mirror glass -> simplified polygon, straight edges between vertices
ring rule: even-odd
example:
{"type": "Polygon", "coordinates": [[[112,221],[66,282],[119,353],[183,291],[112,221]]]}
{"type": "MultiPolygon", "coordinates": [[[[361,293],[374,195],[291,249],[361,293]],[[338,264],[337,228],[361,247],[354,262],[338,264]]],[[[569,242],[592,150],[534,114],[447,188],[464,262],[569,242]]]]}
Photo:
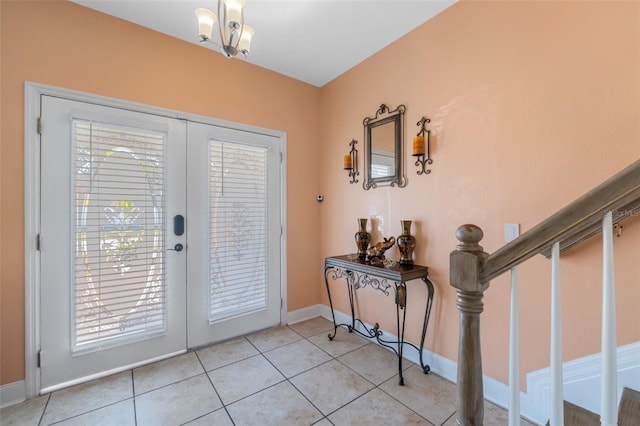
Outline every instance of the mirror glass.
{"type": "Polygon", "coordinates": [[[365,134],[365,180],[362,187],[368,189],[386,185],[402,187],[406,185],[406,180],[403,174],[403,127],[404,113],[406,109],[403,104],[391,112],[383,103],[374,116],[365,118],[363,122],[365,134]]]}

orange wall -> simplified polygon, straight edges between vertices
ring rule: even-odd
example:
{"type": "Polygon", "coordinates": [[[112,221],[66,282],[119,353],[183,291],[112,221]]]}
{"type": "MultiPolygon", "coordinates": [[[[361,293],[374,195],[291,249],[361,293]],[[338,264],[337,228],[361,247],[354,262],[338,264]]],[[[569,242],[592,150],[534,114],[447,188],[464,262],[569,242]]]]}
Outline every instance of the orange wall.
{"type": "MultiPolygon", "coordinates": [[[[414,220],[413,232],[418,239],[415,260],[430,267],[436,286],[436,300],[425,347],[450,359],[457,360],[458,319],[455,290],[449,286],[449,252],[456,247],[455,230],[461,224],[474,223],[484,228],[483,248],[490,253],[503,245],[503,223],[518,222],[523,232],[640,157],[640,2],[464,2],[460,2],[322,88],[322,110],[324,114],[322,162],[328,166],[320,184],[326,196],[322,206],[322,256],[356,251],[353,239],[359,217],[374,218],[373,240],[401,233],[400,220],[414,220]],[[362,118],[373,115],[382,102],[394,108],[400,103],[407,105],[405,152],[411,152],[411,138],[418,130],[416,123],[423,115],[431,118],[433,173],[419,177],[412,157],[407,158],[408,187],[363,190],[361,183],[350,185],[339,164],[351,138],[359,139],[358,149],[363,149],[362,118]]],[[[599,352],[600,337],[601,251],[598,237],[566,254],[561,261],[564,351],[565,361],[599,352]]],[[[520,268],[521,365],[523,374],[549,365],[549,332],[550,262],[539,255],[520,268]]],[[[625,220],[623,237],[615,239],[619,345],[640,340],[640,219],[625,220]]],[[[484,373],[507,383],[509,277],[494,280],[484,299],[485,311],[481,319],[484,373]]],[[[366,291],[358,293],[358,310],[371,323],[379,321],[385,330],[396,330],[392,301],[366,291]]],[[[419,281],[409,286],[408,337],[418,343],[425,288],[419,281]]],[[[349,312],[345,295],[337,303],[342,312],[349,312]]]]}
{"type": "Polygon", "coordinates": [[[319,239],[318,223],[320,214],[315,195],[319,193],[319,162],[310,160],[319,156],[318,120],[319,112],[319,89],[238,60],[229,60],[217,53],[90,10],[68,2],[2,1],[1,6],[1,106],[2,110],[1,125],[1,212],[0,363],[0,385],[24,379],[24,224],[23,135],[24,81],[30,81],[158,106],[287,132],[288,252],[288,310],[294,310],[318,303],[320,290],[315,281],[308,279],[309,269],[318,266],[319,244],[308,244],[319,239]]]}
{"type": "MultiPolygon", "coordinates": [[[[454,361],[457,357],[457,315],[454,290],[448,286],[448,254],[455,246],[454,232],[458,225],[472,221],[485,229],[484,248],[490,252],[501,246],[503,222],[519,222],[525,230],[640,156],[640,2],[463,2],[454,6],[326,86],[319,89],[148,30],[66,2],[1,2],[1,142],[0,385],[24,378],[23,135],[24,81],[32,81],[285,131],[288,136],[288,311],[326,301],[321,272],[322,257],[356,250],[353,240],[357,217],[375,217],[374,239],[400,234],[400,219],[412,219],[418,242],[415,261],[429,265],[436,285],[436,299],[426,347],[454,361]],[[434,164],[430,176],[416,176],[412,158],[407,158],[408,187],[363,190],[360,184],[350,185],[340,163],[352,138],[358,139],[362,162],[362,118],[373,115],[382,102],[393,108],[402,102],[408,107],[406,150],[410,151],[415,122],[424,114],[431,119],[434,164]],[[317,193],[326,195],[322,205],[314,201],[317,193]],[[25,34],[25,27],[38,29],[36,36],[25,34]]],[[[598,352],[600,251],[597,238],[562,258],[565,360],[598,352]]],[[[521,267],[522,373],[548,366],[549,262],[540,256],[521,267]]],[[[623,237],[616,240],[619,345],[640,340],[640,258],[640,219],[626,220],[623,237]]],[[[508,282],[503,278],[494,281],[486,296],[482,320],[485,374],[506,382],[508,282]]],[[[386,330],[395,330],[391,301],[370,292],[359,292],[358,309],[366,321],[379,321],[386,330]]],[[[408,338],[417,343],[423,287],[410,283],[408,338]]],[[[346,312],[344,297],[337,307],[346,312]]]]}

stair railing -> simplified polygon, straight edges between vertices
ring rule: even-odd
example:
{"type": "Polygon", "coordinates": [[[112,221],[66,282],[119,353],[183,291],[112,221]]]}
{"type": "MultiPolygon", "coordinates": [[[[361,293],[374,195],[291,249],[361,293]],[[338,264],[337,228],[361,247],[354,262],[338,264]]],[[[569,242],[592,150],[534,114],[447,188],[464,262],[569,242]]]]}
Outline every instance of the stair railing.
{"type": "MultiPolygon", "coordinates": [[[[603,235],[603,297],[602,356],[603,360],[601,402],[601,421],[603,425],[617,425],[616,392],[607,391],[616,388],[615,292],[613,272],[613,257],[612,228],[622,220],[640,211],[640,159],[592,190],[493,253],[487,254],[479,244],[483,236],[482,230],[474,225],[461,225],[455,233],[459,243],[450,256],[450,284],[457,289],[457,307],[459,311],[459,342],[457,384],[457,424],[464,426],[483,425],[484,398],[480,338],[480,315],[483,310],[483,293],[488,289],[490,281],[537,254],[543,254],[552,259],[551,336],[551,383],[550,426],[563,425],[561,328],[560,317],[559,257],[561,252],[602,231],[603,235]]],[[[519,424],[519,386],[511,386],[510,400],[510,424],[519,424]]],[[[510,377],[517,382],[518,369],[510,367],[510,377]]],[[[517,296],[517,287],[512,287],[512,302],[517,296]]],[[[511,353],[510,360],[517,360],[518,354],[511,353]]],[[[511,350],[517,350],[517,344],[510,344],[511,350]]]]}

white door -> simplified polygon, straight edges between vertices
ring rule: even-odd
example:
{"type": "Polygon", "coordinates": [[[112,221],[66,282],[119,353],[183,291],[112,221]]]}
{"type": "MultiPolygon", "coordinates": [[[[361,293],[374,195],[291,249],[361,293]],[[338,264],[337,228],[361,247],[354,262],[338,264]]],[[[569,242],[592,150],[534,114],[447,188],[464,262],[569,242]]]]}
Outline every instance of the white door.
{"type": "Polygon", "coordinates": [[[281,308],[281,138],[127,110],[42,95],[40,265],[40,387],[43,392],[210,343],[279,324],[281,308]]]}
{"type": "Polygon", "coordinates": [[[186,252],[166,250],[186,241],[186,235],[174,235],[173,217],[186,213],[185,174],[185,123],[178,120],[51,97],[43,95],[41,106],[43,128],[41,143],[41,385],[43,390],[131,364],[185,350],[185,320],[186,252]]]}
{"type": "Polygon", "coordinates": [[[281,242],[281,156],[280,139],[272,136],[189,122],[188,127],[187,183],[189,188],[188,203],[189,218],[188,259],[188,345],[194,347],[244,334],[280,323],[281,297],[281,277],[280,264],[281,242]]]}

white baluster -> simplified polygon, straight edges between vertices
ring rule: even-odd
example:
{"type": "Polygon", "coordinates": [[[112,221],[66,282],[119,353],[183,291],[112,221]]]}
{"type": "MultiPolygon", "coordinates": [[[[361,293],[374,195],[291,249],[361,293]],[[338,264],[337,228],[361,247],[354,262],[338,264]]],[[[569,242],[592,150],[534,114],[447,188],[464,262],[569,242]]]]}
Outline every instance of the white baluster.
{"type": "Polygon", "coordinates": [[[509,363],[509,426],[520,426],[520,393],[519,370],[519,343],[518,288],[518,271],[516,266],[511,271],[511,290],[510,313],[510,330],[509,363]]]}
{"type": "Polygon", "coordinates": [[[562,357],[561,302],[559,263],[560,257],[559,242],[555,242],[552,247],[552,271],[551,294],[551,344],[550,357],[552,381],[551,384],[551,393],[550,426],[559,426],[564,424],[563,397],[562,357]]]}
{"type": "Polygon", "coordinates": [[[601,425],[612,426],[617,425],[617,368],[616,349],[617,345],[616,334],[615,280],[614,273],[613,228],[612,212],[608,211],[603,218],[603,282],[602,305],[602,321],[601,344],[602,357],[601,384],[601,425]]]}

